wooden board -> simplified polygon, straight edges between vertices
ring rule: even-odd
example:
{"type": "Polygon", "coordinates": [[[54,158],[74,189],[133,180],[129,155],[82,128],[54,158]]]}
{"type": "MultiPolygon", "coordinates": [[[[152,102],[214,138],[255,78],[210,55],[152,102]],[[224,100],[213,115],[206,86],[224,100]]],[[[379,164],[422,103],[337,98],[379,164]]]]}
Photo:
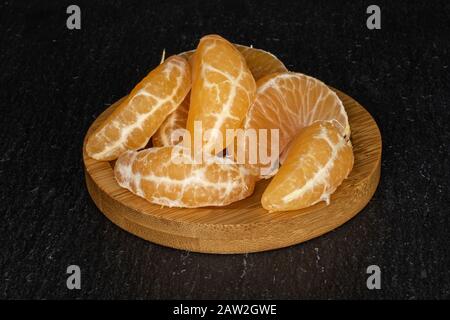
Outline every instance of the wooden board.
{"type": "MultiPolygon", "coordinates": [[[[113,163],[97,161],[87,156],[84,143],[83,153],[86,181],[89,192],[97,207],[113,222],[125,230],[146,240],[166,246],[198,252],[227,254],[263,251],[294,245],[323,234],[343,224],[363,209],[373,195],[379,183],[381,158],[381,135],[375,121],[363,107],[350,97],[336,90],[347,111],[352,132],[352,140],[355,158],[354,168],[349,176],[331,197],[331,203],[327,206],[323,202],[308,208],[296,211],[269,213],[261,207],[260,198],[269,181],[258,182],[253,195],[248,198],[224,207],[210,207],[193,209],[171,208],[154,205],[122,188],[116,183],[113,173],[113,163]]],[[[101,114],[92,125],[86,136],[115,108],[117,102],[101,114]]]]}

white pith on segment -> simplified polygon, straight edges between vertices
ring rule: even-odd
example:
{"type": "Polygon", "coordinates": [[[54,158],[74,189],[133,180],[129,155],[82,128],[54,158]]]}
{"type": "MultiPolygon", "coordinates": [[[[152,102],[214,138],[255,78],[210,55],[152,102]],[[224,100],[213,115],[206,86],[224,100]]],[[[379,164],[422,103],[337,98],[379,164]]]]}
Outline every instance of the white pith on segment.
{"type": "Polygon", "coordinates": [[[164,147],[147,149],[139,152],[129,151],[122,155],[116,162],[115,171],[116,180],[120,186],[125,188],[155,204],[173,207],[186,207],[219,206],[243,199],[253,192],[254,182],[244,167],[236,164],[230,159],[205,155],[203,163],[199,164],[194,163],[187,150],[180,146],[168,146],[164,147]],[[169,167],[173,169],[173,165],[181,172],[185,172],[187,167],[190,174],[182,179],[174,179],[170,177],[169,167]],[[206,173],[213,173],[218,175],[218,181],[209,181],[206,173]],[[146,192],[146,188],[150,188],[147,184],[151,184],[150,189],[154,192],[146,192]],[[183,196],[187,193],[191,194],[189,198],[183,196]],[[186,163],[176,163],[182,160],[186,163]],[[159,171],[159,175],[154,173],[159,171]]]}
{"type": "MultiPolygon", "coordinates": [[[[329,158],[324,166],[318,166],[311,179],[308,179],[306,183],[299,188],[288,194],[283,197],[282,200],[285,204],[298,199],[317,186],[323,185],[323,192],[319,199],[311,204],[312,205],[320,201],[324,201],[329,205],[330,194],[334,192],[337,186],[330,186],[329,181],[330,171],[332,170],[339,153],[347,143],[346,139],[340,138],[337,144],[333,143],[331,139],[329,138],[327,129],[325,127],[321,127],[321,133],[313,137],[313,139],[320,139],[325,140],[331,151],[329,158]]],[[[297,169],[302,169],[302,158],[300,158],[297,163],[297,169]]],[[[314,158],[311,153],[307,153],[305,156],[314,158]]]]}
{"type": "Polygon", "coordinates": [[[324,200],[328,205],[330,201],[330,196],[347,177],[352,169],[354,161],[351,142],[345,139],[333,121],[320,121],[302,130],[295,138],[285,162],[263,193],[261,201],[263,207],[271,212],[302,209],[313,205],[324,200]]]}
{"type": "Polygon", "coordinates": [[[326,120],[336,120],[343,130],[342,134],[346,136],[350,136],[350,128],[347,115],[344,107],[341,101],[334,92],[330,89],[321,81],[303,74],[291,72],[278,74],[278,75],[265,82],[257,89],[255,102],[250,108],[244,123],[244,128],[252,126],[252,112],[263,112],[269,108],[259,105],[258,96],[264,95],[273,101],[273,97],[267,94],[267,89],[274,89],[277,93],[276,99],[285,100],[285,94],[289,91],[297,98],[303,92],[307,93],[302,95],[302,99],[294,109],[300,110],[300,113],[293,113],[292,108],[286,107],[286,103],[282,104],[284,108],[276,111],[288,111],[293,117],[287,117],[295,126],[297,130],[310,125],[315,121],[326,120]],[[336,103],[334,107],[339,109],[339,113],[343,119],[326,119],[324,115],[320,116],[316,114],[317,105],[331,95],[335,99],[336,103]],[[313,86],[321,86],[321,93],[318,99],[314,102],[310,101],[309,91],[313,90],[313,86]],[[307,87],[305,91],[295,87],[292,83],[293,80],[305,81],[307,87]],[[294,90],[299,90],[298,95],[295,94],[294,90]],[[291,88],[286,87],[290,84],[291,88]],[[313,107],[310,103],[314,103],[313,107]]]}
{"type": "Polygon", "coordinates": [[[264,50],[246,46],[237,44],[234,45],[241,53],[244,57],[247,62],[247,64],[254,77],[256,81],[265,76],[266,75],[277,72],[284,72],[288,71],[284,65],[276,56],[269,52],[264,50]],[[257,65],[253,64],[254,60],[251,59],[252,56],[257,56],[259,61],[257,65]]]}
{"type": "MultiPolygon", "coordinates": [[[[350,134],[350,127],[348,121],[348,117],[342,103],[336,94],[323,83],[316,79],[299,73],[289,72],[284,72],[276,75],[260,83],[257,89],[255,101],[249,109],[243,124],[243,129],[279,129],[280,135],[279,152],[283,153],[290,142],[300,130],[313,124],[318,121],[333,121],[338,127],[343,135],[349,138],[350,134]],[[331,104],[325,109],[320,106],[328,100],[326,99],[331,99],[331,104]]],[[[249,148],[245,145],[245,149],[247,153],[249,148]]],[[[268,177],[274,174],[275,172],[271,174],[263,177],[268,177]]]]}
{"type": "Polygon", "coordinates": [[[216,43],[224,40],[216,39],[209,39],[209,43],[203,45],[203,55],[196,56],[196,59],[201,59],[197,62],[200,69],[195,81],[202,81],[202,85],[201,90],[209,90],[211,96],[208,101],[215,101],[216,109],[206,105],[194,106],[200,110],[208,110],[200,115],[201,119],[213,119],[213,124],[206,127],[202,122],[203,132],[209,129],[211,134],[203,147],[204,152],[212,152],[219,141],[218,137],[221,132],[224,137],[226,128],[238,128],[244,118],[232,113],[233,109],[235,109],[239,99],[247,99],[243,104],[249,106],[253,101],[253,94],[250,94],[249,89],[243,86],[245,81],[253,80],[251,74],[246,65],[243,56],[239,60],[239,65],[234,66],[234,70],[240,70],[235,75],[220,69],[205,60],[205,56],[217,46],[216,43]],[[208,80],[212,74],[218,74],[224,79],[216,84],[208,80]],[[230,90],[229,91],[224,102],[220,95],[222,90],[226,90],[230,90]]]}
{"type": "Polygon", "coordinates": [[[177,107],[175,111],[170,114],[161,125],[157,131],[152,138],[153,146],[157,147],[174,145],[171,139],[174,132],[178,129],[185,129],[189,107],[189,94],[181,104],[177,107]]]}
{"type": "MultiPolygon", "coordinates": [[[[284,65],[276,56],[269,52],[262,50],[238,44],[234,46],[242,53],[253,76],[257,80],[266,75],[276,72],[283,72],[288,70],[284,65]],[[254,59],[255,57],[259,58],[258,64],[254,63],[254,59]]],[[[153,142],[154,146],[168,146],[173,144],[170,138],[171,137],[171,133],[178,129],[184,129],[186,126],[187,116],[187,112],[189,108],[189,99],[186,106],[184,102],[172,113],[167,118],[153,137],[153,142]]],[[[187,59],[189,59],[196,50],[191,50],[178,54],[178,55],[187,59]]]]}
{"type": "MultiPolygon", "coordinates": [[[[237,88],[241,88],[245,91],[248,97],[248,94],[245,89],[242,88],[239,83],[242,78],[243,71],[241,70],[238,76],[235,78],[230,77],[229,75],[213,67],[206,63],[202,64],[202,77],[206,78],[206,72],[215,72],[220,74],[224,76],[230,84],[230,92],[228,96],[226,101],[223,103],[221,111],[217,114],[218,113],[211,113],[211,116],[215,117],[216,121],[213,127],[208,129],[212,129],[212,134],[207,143],[205,144],[204,149],[208,150],[212,149],[217,140],[219,131],[222,127],[225,121],[229,119],[236,121],[240,121],[241,119],[237,117],[232,115],[231,110],[234,103],[235,97],[236,99],[237,88]]],[[[217,84],[213,84],[206,80],[205,79],[204,86],[207,88],[215,88],[217,102],[221,103],[220,102],[219,93],[220,95],[220,89],[217,88],[217,84]]],[[[250,101],[248,98],[249,103],[250,105],[250,101]]]]}
{"type": "Polygon", "coordinates": [[[131,97],[126,101],[127,107],[122,110],[123,114],[130,112],[134,114],[135,118],[128,124],[121,120],[123,115],[119,114],[114,120],[108,123],[95,133],[97,139],[105,141],[101,151],[89,154],[92,157],[99,160],[121,154],[123,152],[130,149],[129,143],[129,139],[135,130],[142,130],[144,133],[144,137],[137,148],[132,149],[139,149],[144,147],[148,142],[150,138],[158,128],[157,125],[155,128],[144,125],[155,113],[160,112],[164,107],[168,115],[177,108],[181,101],[175,101],[176,97],[183,99],[184,97],[181,91],[182,84],[186,82],[188,63],[178,58],[167,59],[162,71],[167,81],[171,81],[171,77],[176,76],[176,81],[170,94],[164,96],[160,96],[150,93],[149,89],[153,85],[161,85],[157,83],[148,83],[131,97]],[[133,105],[133,101],[140,96],[146,99],[145,108],[146,112],[140,112],[136,109],[139,106],[133,105]],[[118,130],[119,134],[119,139],[112,139],[105,133],[111,130],[118,130]]]}

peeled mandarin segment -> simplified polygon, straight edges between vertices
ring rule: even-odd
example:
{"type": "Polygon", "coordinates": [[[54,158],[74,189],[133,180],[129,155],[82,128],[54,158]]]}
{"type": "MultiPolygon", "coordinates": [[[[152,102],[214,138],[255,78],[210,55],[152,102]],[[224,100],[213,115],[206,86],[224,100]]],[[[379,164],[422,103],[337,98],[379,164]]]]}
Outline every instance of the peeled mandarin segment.
{"type": "MultiPolygon", "coordinates": [[[[235,44],[235,46],[241,53],[245,59],[248,67],[254,78],[256,80],[270,74],[278,72],[283,72],[287,70],[283,63],[274,55],[266,51],[242,45],[235,44]]],[[[182,129],[186,128],[187,117],[189,108],[189,96],[187,96],[181,105],[170,115],[166,119],[159,129],[152,138],[153,146],[166,146],[175,144],[170,139],[172,132],[178,129],[182,129]]],[[[192,66],[193,62],[195,49],[178,54],[188,60],[192,66]]]]}
{"type": "Polygon", "coordinates": [[[266,76],[274,73],[287,72],[288,70],[280,60],[274,55],[269,52],[251,47],[235,44],[236,48],[238,49],[245,59],[247,63],[247,65],[256,81],[266,76]]]}
{"type": "Polygon", "coordinates": [[[222,206],[245,198],[252,194],[255,182],[254,178],[248,174],[244,167],[236,164],[229,159],[212,156],[206,156],[202,163],[195,163],[190,154],[190,150],[180,146],[167,146],[169,147],[152,148],[139,151],[129,151],[120,156],[116,162],[114,170],[116,179],[119,185],[129,190],[135,194],[155,204],[173,207],[185,207],[222,206]]]}
{"type": "MultiPolygon", "coordinates": [[[[268,75],[275,73],[286,72],[288,71],[284,64],[274,55],[270,52],[259,49],[256,48],[238,44],[234,44],[246,61],[247,65],[255,80],[256,81],[268,75]]],[[[192,50],[180,53],[179,55],[187,60],[192,64],[193,62],[193,56],[196,50],[192,50]]]]}
{"type": "MultiPolygon", "coordinates": [[[[299,73],[285,72],[264,77],[257,82],[257,91],[255,101],[248,111],[243,124],[244,130],[255,129],[258,133],[262,129],[267,129],[267,144],[263,144],[261,139],[257,139],[258,152],[264,151],[266,155],[270,156],[272,152],[271,142],[271,128],[279,131],[278,152],[281,153],[302,128],[306,127],[317,121],[331,121],[335,122],[340,133],[346,137],[350,137],[350,128],[347,115],[343,105],[337,95],[322,82],[314,78],[299,73]]],[[[258,155],[258,159],[249,165],[256,171],[262,172],[261,168],[269,169],[261,160],[258,155]]],[[[248,139],[242,147],[247,164],[249,159],[249,154],[252,143],[248,139]]],[[[276,172],[269,173],[265,170],[265,177],[269,177],[276,172]]]]}
{"type": "Polygon", "coordinates": [[[188,50],[190,51],[186,51],[178,54],[178,56],[182,57],[188,61],[189,61],[191,57],[195,51],[196,50],[188,50]]]}
{"type": "MultiPolygon", "coordinates": [[[[191,93],[190,107],[187,122],[187,128],[191,135],[191,139],[194,139],[194,130],[196,122],[202,126],[203,134],[203,151],[207,153],[213,153],[226,147],[226,129],[236,129],[240,127],[249,107],[253,102],[256,88],[254,79],[246,64],[245,60],[236,48],[226,40],[216,35],[210,35],[202,38],[195,52],[192,67],[192,77],[193,81],[191,93]],[[207,135],[208,130],[211,134],[207,135]]],[[[198,131],[197,135],[202,134],[198,131]]]]}
{"type": "Polygon", "coordinates": [[[187,61],[183,57],[172,56],[148,74],[131,92],[127,97],[101,125],[89,136],[86,146],[87,154],[94,159],[106,161],[113,160],[128,150],[137,150],[143,148],[168,115],[178,107],[190,90],[191,81],[190,68],[187,61]]]}
{"type": "Polygon", "coordinates": [[[354,158],[351,143],[342,136],[340,130],[331,122],[324,122],[320,121],[313,124],[300,132],[293,142],[286,160],[263,193],[261,201],[263,208],[272,212],[294,210],[305,208],[322,201],[329,203],[330,196],[349,174],[353,166],[354,158]]]}
{"type": "Polygon", "coordinates": [[[168,116],[164,121],[156,132],[152,137],[152,142],[154,147],[168,146],[176,144],[181,141],[172,141],[172,135],[176,133],[174,132],[179,129],[185,129],[189,106],[190,95],[188,94],[181,104],[177,108],[177,109],[168,116]]]}

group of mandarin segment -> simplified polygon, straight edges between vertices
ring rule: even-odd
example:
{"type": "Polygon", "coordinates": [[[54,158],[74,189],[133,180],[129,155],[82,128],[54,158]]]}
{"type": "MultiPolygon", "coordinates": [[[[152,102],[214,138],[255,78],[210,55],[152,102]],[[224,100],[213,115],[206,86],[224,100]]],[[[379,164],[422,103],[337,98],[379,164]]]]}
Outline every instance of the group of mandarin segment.
{"type": "Polygon", "coordinates": [[[92,158],[99,161],[116,160],[114,170],[116,181],[122,187],[154,204],[173,207],[185,207],[224,206],[252,195],[256,183],[262,179],[272,179],[261,197],[261,205],[270,212],[302,209],[322,201],[329,202],[330,196],[349,174],[354,162],[347,114],[338,96],[322,82],[312,77],[288,70],[276,56],[264,50],[232,43],[217,35],[208,35],[201,38],[196,49],[169,57],[149,73],[87,139],[86,152],[92,158]]]}

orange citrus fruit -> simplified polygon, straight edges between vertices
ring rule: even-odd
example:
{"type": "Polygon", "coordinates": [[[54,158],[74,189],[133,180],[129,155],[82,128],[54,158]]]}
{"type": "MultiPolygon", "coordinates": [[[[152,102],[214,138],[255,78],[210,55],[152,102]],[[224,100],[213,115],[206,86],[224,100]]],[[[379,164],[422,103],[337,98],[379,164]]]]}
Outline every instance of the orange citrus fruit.
{"type": "Polygon", "coordinates": [[[226,147],[226,129],[235,129],[240,127],[249,107],[253,102],[256,88],[254,79],[241,53],[236,49],[234,45],[218,35],[209,35],[202,38],[194,54],[192,69],[192,88],[186,129],[190,132],[191,139],[194,139],[196,125],[201,125],[203,133],[197,131],[197,135],[201,135],[204,153],[217,153],[226,147]]]}
{"type": "Polygon", "coordinates": [[[168,115],[178,107],[190,90],[191,82],[190,68],[187,61],[183,58],[178,56],[172,56],[165,61],[148,74],[131,92],[123,101],[88,138],[86,146],[87,154],[94,159],[106,161],[115,159],[127,150],[137,150],[145,147],[151,137],[168,115]]]}
{"type": "Polygon", "coordinates": [[[120,156],[116,162],[114,170],[116,179],[119,185],[129,190],[135,194],[155,204],[172,207],[187,207],[222,206],[242,199],[252,194],[255,182],[254,178],[248,174],[244,166],[235,164],[232,160],[211,155],[205,157],[202,163],[196,163],[190,154],[190,150],[180,146],[169,146],[163,147],[146,149],[141,151],[129,151],[120,156]]]}
{"type": "MultiPolygon", "coordinates": [[[[249,166],[261,172],[261,168],[265,168],[267,173],[262,175],[267,177],[272,175],[276,172],[262,163],[259,152],[264,151],[266,155],[271,155],[272,145],[271,146],[272,133],[271,129],[277,130],[279,135],[278,144],[279,154],[283,151],[291,140],[296,136],[301,129],[307,127],[316,121],[325,120],[333,121],[342,135],[349,137],[350,129],[346,112],[342,103],[336,94],[323,83],[317,79],[298,73],[286,72],[267,76],[257,81],[257,91],[255,101],[249,109],[243,124],[243,130],[254,129],[260,134],[262,129],[267,129],[267,143],[263,144],[264,140],[259,137],[256,143],[257,156],[256,163],[249,166]]],[[[252,145],[246,137],[238,146],[237,153],[240,148],[244,155],[246,164],[248,162],[252,145]]],[[[235,157],[240,155],[235,153],[235,157]]]]}
{"type": "Polygon", "coordinates": [[[321,201],[329,202],[330,196],[348,175],[352,169],[354,161],[351,142],[342,136],[341,131],[333,122],[319,121],[302,130],[294,140],[284,163],[263,193],[261,201],[263,207],[271,212],[278,211],[284,211],[301,209],[315,204],[321,201]]]}

